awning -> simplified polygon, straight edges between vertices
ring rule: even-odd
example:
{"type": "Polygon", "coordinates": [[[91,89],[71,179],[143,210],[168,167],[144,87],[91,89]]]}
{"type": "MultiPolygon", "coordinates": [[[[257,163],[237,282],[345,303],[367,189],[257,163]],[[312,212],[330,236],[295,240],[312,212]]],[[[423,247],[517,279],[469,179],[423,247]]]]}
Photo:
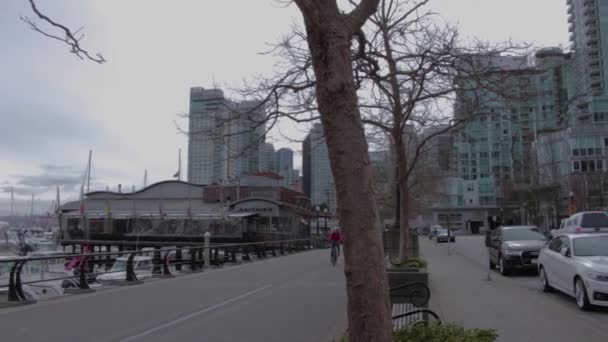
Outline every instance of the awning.
{"type": "Polygon", "coordinates": [[[227,216],[227,217],[232,218],[243,218],[250,217],[258,215],[258,213],[242,212],[236,212],[232,213],[228,213],[227,216]]]}

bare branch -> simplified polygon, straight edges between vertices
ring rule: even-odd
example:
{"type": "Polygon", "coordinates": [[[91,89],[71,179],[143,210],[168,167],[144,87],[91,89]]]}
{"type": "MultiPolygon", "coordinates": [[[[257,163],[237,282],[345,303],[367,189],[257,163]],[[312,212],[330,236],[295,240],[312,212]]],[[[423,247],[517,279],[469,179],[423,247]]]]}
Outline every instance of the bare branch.
{"type": "Polygon", "coordinates": [[[31,29],[41,34],[46,37],[60,41],[66,44],[70,47],[70,52],[74,54],[81,59],[86,59],[101,64],[106,62],[105,58],[103,57],[101,53],[95,53],[95,55],[91,55],[88,51],[81,47],[80,42],[84,35],[81,31],[85,28],[82,27],[73,32],[67,27],[55,21],[40,11],[37,7],[35,0],[29,0],[32,10],[38,17],[38,18],[54,27],[59,29],[64,35],[63,37],[55,34],[49,33],[40,28],[34,20],[26,16],[21,16],[20,19],[29,25],[31,29]]]}

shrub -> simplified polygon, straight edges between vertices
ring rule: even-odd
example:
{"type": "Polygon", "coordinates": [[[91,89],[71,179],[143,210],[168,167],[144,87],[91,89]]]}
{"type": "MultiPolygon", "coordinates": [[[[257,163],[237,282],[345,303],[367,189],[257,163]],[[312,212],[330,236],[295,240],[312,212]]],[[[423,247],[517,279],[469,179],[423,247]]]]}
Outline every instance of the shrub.
{"type": "Polygon", "coordinates": [[[419,342],[492,342],[496,340],[498,336],[494,330],[480,329],[466,329],[461,326],[453,324],[439,325],[435,323],[430,325],[419,325],[411,326],[395,331],[395,342],[410,342],[414,341],[419,342]]]}
{"type": "Polygon", "coordinates": [[[392,259],[391,264],[396,268],[418,268],[422,269],[427,267],[427,264],[425,260],[419,257],[413,257],[411,258],[410,258],[404,262],[399,262],[399,259],[397,258],[392,259]]]}

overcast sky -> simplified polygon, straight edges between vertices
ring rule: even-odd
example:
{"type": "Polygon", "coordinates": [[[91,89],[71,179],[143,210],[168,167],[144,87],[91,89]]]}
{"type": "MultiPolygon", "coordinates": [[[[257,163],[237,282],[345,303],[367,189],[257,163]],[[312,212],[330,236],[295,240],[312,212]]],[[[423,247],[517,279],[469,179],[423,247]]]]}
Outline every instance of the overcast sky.
{"type": "MultiPolygon", "coordinates": [[[[296,6],[284,8],[272,0],[230,0],[214,1],[192,0],[38,0],[39,7],[53,18],[73,28],[85,27],[84,48],[102,52],[108,62],[102,65],[82,61],[70,54],[64,45],[35,33],[19,20],[20,15],[31,15],[27,0],[0,0],[0,7],[0,130],[0,215],[6,212],[9,195],[4,191],[13,185],[23,201],[34,190],[39,198],[54,198],[54,186],[61,185],[64,199],[73,199],[84,172],[89,148],[93,150],[93,187],[142,186],[144,169],[148,169],[150,182],[169,179],[176,170],[178,149],[182,148],[186,168],[187,140],[175,127],[176,114],[188,111],[189,86],[211,87],[213,83],[226,87],[237,87],[245,79],[258,74],[269,74],[275,61],[259,54],[288,30],[291,24],[300,21],[296,6]]],[[[567,46],[566,0],[431,0],[431,7],[449,21],[459,25],[464,35],[492,41],[501,41],[511,38],[544,46],[567,46]]],[[[300,145],[287,143],[275,132],[273,141],[277,147],[288,146],[298,150],[300,145]]],[[[301,139],[303,129],[291,131],[284,123],[281,131],[301,139]]],[[[302,165],[297,155],[296,166],[302,165]]]]}

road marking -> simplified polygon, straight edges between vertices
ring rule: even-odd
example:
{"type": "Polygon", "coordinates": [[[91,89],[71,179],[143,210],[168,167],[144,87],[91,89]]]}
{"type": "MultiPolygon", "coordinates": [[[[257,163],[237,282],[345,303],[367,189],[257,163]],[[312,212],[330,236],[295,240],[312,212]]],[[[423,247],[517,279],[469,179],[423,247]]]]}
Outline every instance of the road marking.
{"type": "Polygon", "coordinates": [[[210,312],[228,305],[251,296],[272,287],[272,283],[268,285],[264,286],[240,295],[206,308],[190,314],[186,315],[153,328],[140,333],[120,340],[121,342],[125,342],[134,341],[143,337],[145,337],[159,331],[172,326],[188,320],[200,315],[210,312]]]}

